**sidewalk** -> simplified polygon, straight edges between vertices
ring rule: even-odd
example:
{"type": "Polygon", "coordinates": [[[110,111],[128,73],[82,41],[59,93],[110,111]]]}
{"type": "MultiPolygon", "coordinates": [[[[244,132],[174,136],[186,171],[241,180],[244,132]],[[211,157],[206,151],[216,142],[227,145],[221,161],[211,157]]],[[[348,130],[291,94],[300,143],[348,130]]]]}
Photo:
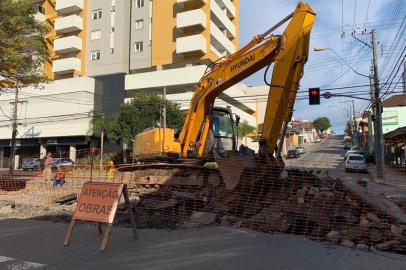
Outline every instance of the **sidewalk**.
{"type": "Polygon", "coordinates": [[[377,183],[386,185],[399,187],[406,188],[406,171],[401,171],[397,169],[387,166],[385,166],[384,171],[384,179],[380,179],[377,177],[375,164],[371,164],[373,165],[368,165],[368,172],[371,178],[377,183]]]}

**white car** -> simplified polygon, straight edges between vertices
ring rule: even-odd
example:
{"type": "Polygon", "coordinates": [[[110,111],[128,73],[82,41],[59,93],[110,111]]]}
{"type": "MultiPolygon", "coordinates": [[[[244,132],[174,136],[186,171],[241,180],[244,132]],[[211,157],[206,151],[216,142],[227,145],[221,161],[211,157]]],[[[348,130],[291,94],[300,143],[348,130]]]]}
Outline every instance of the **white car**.
{"type": "Polygon", "coordinates": [[[365,159],[364,156],[363,156],[359,154],[349,154],[345,162],[345,170],[346,172],[355,171],[367,172],[367,164],[365,159]]]}
{"type": "Polygon", "coordinates": [[[305,148],[300,146],[296,147],[295,149],[299,151],[300,154],[304,154],[305,152],[305,148]]]}
{"type": "Polygon", "coordinates": [[[59,170],[63,168],[69,168],[74,169],[75,167],[75,162],[72,160],[68,158],[54,158],[53,164],[52,165],[52,169],[57,170],[59,170]]]}
{"type": "Polygon", "coordinates": [[[23,159],[22,162],[22,168],[24,171],[31,170],[40,170],[41,168],[41,159],[37,158],[37,159],[30,158],[28,159],[23,159]]]}
{"type": "Polygon", "coordinates": [[[348,150],[345,155],[344,158],[345,162],[349,156],[350,155],[354,154],[358,154],[359,156],[360,152],[357,150],[348,150]]]}

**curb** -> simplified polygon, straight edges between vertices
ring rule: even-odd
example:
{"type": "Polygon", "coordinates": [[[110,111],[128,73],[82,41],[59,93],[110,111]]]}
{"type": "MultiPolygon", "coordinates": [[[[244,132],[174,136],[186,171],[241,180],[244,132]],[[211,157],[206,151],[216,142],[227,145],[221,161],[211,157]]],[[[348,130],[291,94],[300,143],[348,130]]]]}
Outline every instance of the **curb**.
{"type": "Polygon", "coordinates": [[[406,189],[406,185],[401,185],[393,184],[377,181],[375,177],[371,174],[370,170],[368,170],[368,174],[371,179],[377,184],[393,187],[397,187],[404,188],[406,189]]]}

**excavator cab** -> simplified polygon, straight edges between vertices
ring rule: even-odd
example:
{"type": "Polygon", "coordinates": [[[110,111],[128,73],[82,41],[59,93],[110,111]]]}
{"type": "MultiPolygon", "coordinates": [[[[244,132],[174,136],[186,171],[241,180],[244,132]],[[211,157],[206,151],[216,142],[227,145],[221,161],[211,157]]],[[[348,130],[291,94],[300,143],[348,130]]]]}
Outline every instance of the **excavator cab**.
{"type": "Polygon", "coordinates": [[[228,151],[235,151],[237,148],[237,122],[236,120],[238,116],[232,113],[231,108],[213,107],[211,114],[212,123],[207,136],[205,147],[203,154],[204,157],[209,159],[213,158],[214,153],[221,155],[228,151]]]}

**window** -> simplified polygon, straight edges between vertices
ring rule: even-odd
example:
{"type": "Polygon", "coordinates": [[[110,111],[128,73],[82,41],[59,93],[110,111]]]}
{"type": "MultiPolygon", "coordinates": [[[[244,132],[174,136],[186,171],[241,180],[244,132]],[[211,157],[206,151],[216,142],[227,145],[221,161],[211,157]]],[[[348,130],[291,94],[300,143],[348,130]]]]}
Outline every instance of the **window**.
{"type": "Polygon", "coordinates": [[[135,5],[136,3],[136,8],[139,8],[144,7],[144,0],[134,0],[136,1],[135,5]]]}
{"type": "Polygon", "coordinates": [[[143,19],[139,19],[141,20],[136,20],[135,24],[135,28],[136,30],[143,29],[144,27],[144,23],[143,19]]]}
{"type": "Polygon", "coordinates": [[[102,16],[102,11],[103,10],[100,9],[92,11],[92,16],[93,20],[97,20],[101,18],[102,16]]]}
{"type": "Polygon", "coordinates": [[[135,43],[135,47],[134,51],[137,52],[142,52],[143,50],[143,42],[137,42],[135,43]]]}
{"type": "Polygon", "coordinates": [[[90,55],[90,59],[93,61],[96,60],[100,60],[101,56],[100,51],[91,51],[90,55]]]}
{"type": "Polygon", "coordinates": [[[95,30],[91,32],[91,37],[90,35],[91,40],[96,40],[101,38],[101,30],[95,30]]]}

